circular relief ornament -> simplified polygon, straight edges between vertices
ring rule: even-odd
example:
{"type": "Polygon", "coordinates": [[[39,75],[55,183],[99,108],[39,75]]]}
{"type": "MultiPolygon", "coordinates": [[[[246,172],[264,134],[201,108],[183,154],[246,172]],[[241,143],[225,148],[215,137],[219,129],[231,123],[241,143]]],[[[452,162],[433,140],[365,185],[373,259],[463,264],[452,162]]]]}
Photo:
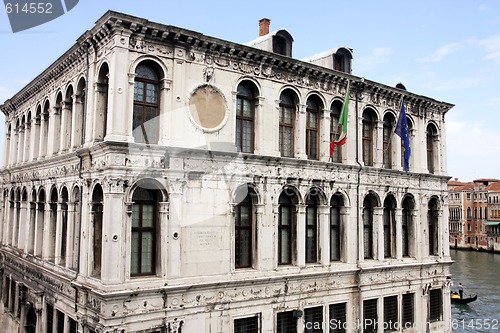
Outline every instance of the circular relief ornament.
{"type": "Polygon", "coordinates": [[[206,132],[211,132],[220,130],[225,124],[227,116],[227,103],[222,93],[216,88],[210,85],[203,85],[195,89],[189,99],[189,112],[190,118],[195,125],[206,132]]]}

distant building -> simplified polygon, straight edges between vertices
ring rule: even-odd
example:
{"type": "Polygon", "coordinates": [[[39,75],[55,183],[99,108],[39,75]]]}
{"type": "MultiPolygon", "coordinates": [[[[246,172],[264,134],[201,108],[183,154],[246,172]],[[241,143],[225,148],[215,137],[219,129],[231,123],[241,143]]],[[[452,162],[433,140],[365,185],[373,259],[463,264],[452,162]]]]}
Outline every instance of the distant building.
{"type": "Polygon", "coordinates": [[[500,180],[496,179],[481,178],[470,182],[460,182],[456,178],[448,182],[449,194],[448,204],[449,214],[450,246],[457,248],[483,250],[496,250],[500,249],[499,244],[500,204],[497,203],[500,196],[500,180]]]}
{"type": "Polygon", "coordinates": [[[260,21],[261,37],[245,45],[219,39],[196,32],[109,11],[64,54],[0,108],[6,114],[5,166],[1,171],[0,239],[1,279],[0,325],[6,332],[165,333],[318,332],[358,332],[358,324],[364,324],[364,333],[414,325],[408,332],[451,332],[448,227],[445,115],[453,105],[406,91],[403,85],[392,87],[351,75],[352,50],[344,47],[302,61],[292,57],[293,36],[285,29],[269,32],[269,19],[260,21]],[[403,97],[405,101],[412,148],[409,174],[402,170],[401,139],[393,133],[403,97]],[[338,134],[339,119],[349,83],[351,88],[346,145],[336,147],[330,161],[330,143],[338,134]]]}

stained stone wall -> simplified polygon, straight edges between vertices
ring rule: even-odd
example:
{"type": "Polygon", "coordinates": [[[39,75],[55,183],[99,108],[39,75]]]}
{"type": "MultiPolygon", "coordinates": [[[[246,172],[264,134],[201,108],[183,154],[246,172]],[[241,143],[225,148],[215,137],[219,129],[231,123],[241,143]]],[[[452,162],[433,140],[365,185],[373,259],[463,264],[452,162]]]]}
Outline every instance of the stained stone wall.
{"type": "Polygon", "coordinates": [[[322,307],[322,321],[328,324],[330,304],[345,304],[346,322],[353,324],[363,320],[363,301],[375,299],[380,321],[384,318],[384,297],[396,296],[398,313],[401,319],[404,294],[412,294],[413,332],[450,332],[449,266],[445,115],[453,105],[341,72],[176,27],[158,24],[123,14],[108,11],[76,44],[27,86],[0,107],[6,115],[6,151],[0,177],[1,188],[0,225],[2,276],[0,324],[14,331],[31,324],[37,333],[45,332],[48,325],[81,332],[234,332],[235,319],[258,317],[259,332],[277,332],[277,313],[299,309],[296,325],[302,333],[308,308],[322,307]],[[159,90],[158,142],[153,144],[135,143],[132,126],[136,66],[142,62],[154,63],[161,75],[159,90]],[[154,273],[135,277],[131,270],[134,193],[139,187],[156,190],[154,273]],[[256,86],[253,153],[240,153],[235,146],[237,87],[243,80],[256,86]],[[240,189],[252,191],[252,264],[246,268],[235,268],[235,219],[240,189]],[[400,138],[391,135],[391,165],[383,165],[384,150],[383,119],[387,113],[397,119],[403,96],[411,128],[412,155],[409,174],[402,170],[400,138]],[[341,149],[341,163],[332,163],[329,159],[331,106],[344,100],[348,81],[351,85],[347,142],[341,149]],[[291,265],[278,265],[280,194],[286,191],[294,194],[293,257],[291,265]],[[286,89],[294,92],[298,100],[295,117],[293,158],[281,157],[279,146],[280,93],[286,89]],[[323,103],[319,126],[319,159],[308,159],[306,151],[307,98],[313,95],[323,103]],[[306,262],[307,196],[311,193],[317,195],[316,261],[306,262]],[[340,212],[341,260],[330,259],[330,202],[336,194],[343,200],[340,212]],[[363,163],[362,138],[363,112],[369,108],[375,115],[372,166],[363,163]],[[371,258],[365,258],[364,199],[372,200],[371,258]],[[441,290],[438,319],[429,321],[430,290],[441,290]],[[428,126],[438,130],[432,138],[433,170],[428,170],[428,126]],[[390,214],[391,229],[384,228],[385,202],[395,201],[390,214]],[[385,253],[388,236],[391,241],[391,255],[385,253]],[[407,255],[403,248],[406,241],[409,248],[407,255]],[[409,224],[403,229],[403,216],[409,224]]]}

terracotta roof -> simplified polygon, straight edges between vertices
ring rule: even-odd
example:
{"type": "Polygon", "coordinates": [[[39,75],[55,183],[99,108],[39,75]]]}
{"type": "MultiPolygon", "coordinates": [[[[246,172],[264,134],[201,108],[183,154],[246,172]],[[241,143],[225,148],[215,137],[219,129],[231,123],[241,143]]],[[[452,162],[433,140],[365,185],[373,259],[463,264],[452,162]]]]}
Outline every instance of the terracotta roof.
{"type": "Polygon", "coordinates": [[[486,190],[491,191],[500,191],[500,182],[494,182],[490,184],[486,187],[486,190]]]}

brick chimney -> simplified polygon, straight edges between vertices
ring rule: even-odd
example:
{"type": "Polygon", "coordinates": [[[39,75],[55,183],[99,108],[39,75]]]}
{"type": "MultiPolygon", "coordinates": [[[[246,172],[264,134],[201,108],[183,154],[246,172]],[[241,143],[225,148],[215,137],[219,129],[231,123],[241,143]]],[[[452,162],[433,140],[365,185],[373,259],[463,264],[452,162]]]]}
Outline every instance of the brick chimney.
{"type": "Polygon", "coordinates": [[[270,19],[266,18],[263,18],[259,20],[259,36],[263,36],[268,34],[269,32],[270,23],[270,19]]]}

